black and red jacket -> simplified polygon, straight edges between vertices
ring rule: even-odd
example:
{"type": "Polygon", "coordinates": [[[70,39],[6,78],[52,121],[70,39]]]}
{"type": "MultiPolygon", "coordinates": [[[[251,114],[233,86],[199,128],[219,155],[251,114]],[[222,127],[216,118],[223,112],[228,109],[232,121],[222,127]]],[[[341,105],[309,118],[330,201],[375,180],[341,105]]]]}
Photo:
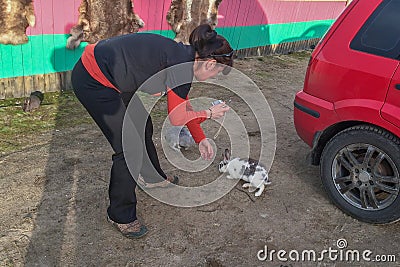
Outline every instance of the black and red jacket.
{"type": "Polygon", "coordinates": [[[184,75],[186,83],[179,86],[179,77],[177,77],[176,72],[170,72],[164,71],[160,73],[166,77],[159,77],[159,79],[151,79],[152,83],[147,83],[148,79],[155,74],[172,66],[188,62],[194,62],[195,56],[195,52],[192,46],[176,42],[171,39],[159,35],[146,33],[130,34],[110,38],[87,46],[81,58],[83,64],[90,75],[104,86],[112,88],[120,93],[129,93],[136,92],[141,86],[141,91],[151,94],[163,92],[167,92],[168,106],[168,113],[172,125],[184,125],[186,124],[194,139],[198,143],[206,137],[200,125],[206,119],[207,115],[205,111],[194,111],[188,98],[188,94],[190,90],[193,76],[193,68],[182,68],[179,72],[179,76],[184,75]]]}

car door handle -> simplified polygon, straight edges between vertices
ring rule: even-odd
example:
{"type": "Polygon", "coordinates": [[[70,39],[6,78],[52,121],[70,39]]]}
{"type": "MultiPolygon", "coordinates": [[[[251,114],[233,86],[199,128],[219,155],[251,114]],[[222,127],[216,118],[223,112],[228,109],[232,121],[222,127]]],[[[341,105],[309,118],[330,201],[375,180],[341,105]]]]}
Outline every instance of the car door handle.
{"type": "Polygon", "coordinates": [[[396,84],[395,87],[397,90],[400,90],[400,84],[396,84]]]}

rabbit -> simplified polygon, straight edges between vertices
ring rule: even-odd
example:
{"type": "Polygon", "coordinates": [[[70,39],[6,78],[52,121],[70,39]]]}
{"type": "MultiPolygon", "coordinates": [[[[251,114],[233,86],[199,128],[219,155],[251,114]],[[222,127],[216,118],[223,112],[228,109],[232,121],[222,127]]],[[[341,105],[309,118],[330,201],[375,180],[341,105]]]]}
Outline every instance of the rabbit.
{"type": "Polygon", "coordinates": [[[255,194],[256,197],[260,196],[264,190],[265,186],[271,184],[268,177],[268,172],[264,166],[263,166],[257,161],[253,159],[247,159],[235,158],[231,159],[230,153],[228,149],[226,149],[223,155],[223,160],[219,164],[219,171],[222,173],[228,172],[227,179],[241,179],[248,183],[243,184],[242,188],[249,188],[249,192],[253,192],[257,190],[255,194]]]}
{"type": "Polygon", "coordinates": [[[192,136],[186,127],[177,126],[173,126],[169,128],[168,128],[165,135],[165,139],[170,147],[176,151],[180,151],[180,147],[184,147],[186,151],[187,149],[195,144],[195,142],[192,136]]]}
{"type": "Polygon", "coordinates": [[[22,107],[23,111],[28,112],[30,112],[38,108],[39,108],[40,105],[44,98],[44,94],[42,92],[38,91],[35,91],[31,93],[30,96],[25,99],[22,107]]]}

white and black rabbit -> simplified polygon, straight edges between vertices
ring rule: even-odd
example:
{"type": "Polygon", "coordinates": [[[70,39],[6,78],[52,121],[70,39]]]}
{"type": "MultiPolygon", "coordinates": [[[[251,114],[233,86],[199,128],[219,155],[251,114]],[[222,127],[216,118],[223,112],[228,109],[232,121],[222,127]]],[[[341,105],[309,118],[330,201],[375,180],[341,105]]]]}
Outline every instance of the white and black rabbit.
{"type": "Polygon", "coordinates": [[[219,171],[222,173],[228,172],[227,178],[232,179],[241,179],[247,182],[243,184],[243,188],[249,188],[249,192],[253,192],[257,190],[255,194],[256,197],[260,196],[264,190],[265,186],[271,183],[268,179],[268,170],[257,161],[252,159],[247,159],[235,158],[231,159],[230,153],[228,149],[226,149],[223,155],[223,161],[220,162],[219,167],[219,171]]]}
{"type": "Polygon", "coordinates": [[[165,139],[169,146],[173,149],[180,152],[180,148],[183,147],[186,149],[196,144],[192,136],[189,131],[186,127],[178,126],[171,126],[171,127],[167,129],[165,135],[165,139]]]}

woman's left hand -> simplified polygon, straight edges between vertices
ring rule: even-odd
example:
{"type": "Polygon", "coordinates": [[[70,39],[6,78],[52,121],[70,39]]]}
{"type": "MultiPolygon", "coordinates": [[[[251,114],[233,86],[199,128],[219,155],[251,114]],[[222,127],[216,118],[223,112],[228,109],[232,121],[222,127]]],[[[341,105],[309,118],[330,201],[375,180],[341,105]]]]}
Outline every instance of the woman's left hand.
{"type": "Polygon", "coordinates": [[[208,118],[213,119],[218,119],[224,116],[226,112],[230,110],[230,107],[225,104],[227,103],[224,102],[219,104],[218,104],[211,107],[206,111],[207,113],[208,118]]]}
{"type": "Polygon", "coordinates": [[[208,140],[209,139],[203,139],[199,144],[199,150],[202,158],[206,160],[211,160],[213,156],[214,151],[212,146],[208,140]]]}

